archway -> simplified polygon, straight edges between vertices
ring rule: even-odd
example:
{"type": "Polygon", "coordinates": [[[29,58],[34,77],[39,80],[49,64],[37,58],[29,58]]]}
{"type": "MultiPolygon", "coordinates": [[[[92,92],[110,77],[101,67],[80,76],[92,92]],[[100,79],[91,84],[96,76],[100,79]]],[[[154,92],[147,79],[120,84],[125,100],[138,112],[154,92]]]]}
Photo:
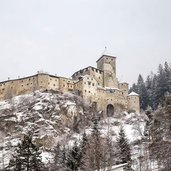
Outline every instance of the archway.
{"type": "Polygon", "coordinates": [[[107,116],[110,117],[114,115],[114,106],[112,104],[108,104],[107,107],[107,116]]]}

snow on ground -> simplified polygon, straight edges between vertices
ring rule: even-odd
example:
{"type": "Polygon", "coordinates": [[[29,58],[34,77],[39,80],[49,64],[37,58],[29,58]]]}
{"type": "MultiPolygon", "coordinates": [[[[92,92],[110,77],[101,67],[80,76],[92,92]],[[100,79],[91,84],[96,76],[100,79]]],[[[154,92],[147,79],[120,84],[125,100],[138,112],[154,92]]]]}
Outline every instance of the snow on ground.
{"type": "MultiPolygon", "coordinates": [[[[12,101],[6,101],[0,102],[0,113],[2,110],[2,116],[8,114],[4,113],[3,115],[3,110],[9,110],[8,117],[2,118],[4,125],[4,130],[0,131],[0,136],[6,138],[3,138],[3,142],[0,140],[0,164],[2,169],[2,154],[5,155],[4,162],[6,166],[9,161],[12,152],[17,145],[20,140],[21,136],[29,131],[34,131],[34,140],[38,139],[39,143],[45,145],[44,150],[42,154],[42,159],[44,163],[50,163],[54,155],[47,151],[55,146],[57,142],[66,143],[71,147],[76,139],[78,142],[82,139],[82,135],[84,131],[89,136],[92,132],[92,126],[86,126],[85,130],[83,130],[82,130],[80,134],[71,131],[73,119],[77,114],[84,114],[82,109],[77,107],[76,103],[73,99],[74,95],[69,93],[61,94],[43,93],[36,91],[33,95],[33,93],[26,95],[18,96],[13,98],[12,101]],[[9,111],[12,106],[14,107],[14,111],[9,111]],[[5,147],[4,149],[1,147],[5,147]],[[62,119],[65,118],[65,120],[62,119]]],[[[145,126],[146,117],[140,114],[123,112],[118,116],[102,119],[99,124],[101,136],[106,137],[109,132],[112,137],[113,141],[116,141],[121,125],[124,129],[129,142],[133,143],[134,141],[142,139],[145,126]]]]}
{"type": "Polygon", "coordinates": [[[54,163],[53,162],[54,155],[52,153],[45,151],[44,150],[41,154],[42,160],[42,162],[46,164],[50,163],[54,163]]]}
{"type": "Polygon", "coordinates": [[[4,101],[0,102],[0,110],[7,109],[9,109],[11,107],[9,103],[7,101],[4,101]]]}

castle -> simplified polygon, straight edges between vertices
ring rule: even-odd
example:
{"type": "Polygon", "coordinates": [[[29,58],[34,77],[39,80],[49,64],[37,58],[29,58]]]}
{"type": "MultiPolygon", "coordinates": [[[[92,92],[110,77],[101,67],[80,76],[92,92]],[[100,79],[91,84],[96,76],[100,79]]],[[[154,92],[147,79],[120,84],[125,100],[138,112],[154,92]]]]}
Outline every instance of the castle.
{"type": "Polygon", "coordinates": [[[121,108],[122,110],[133,111],[139,112],[140,108],[139,101],[139,95],[133,92],[128,95],[128,83],[125,82],[119,83],[116,76],[116,57],[108,55],[102,55],[97,61],[97,68],[90,66],[85,68],[78,71],[73,74],[71,79],[69,78],[61,77],[44,73],[39,72],[35,75],[27,77],[4,81],[5,82],[0,82],[0,100],[4,100],[18,95],[25,94],[32,92],[36,90],[51,90],[65,92],[72,92],[77,94],[83,97],[83,99],[93,106],[95,108],[104,112],[109,116],[113,115],[117,109],[121,108]]]}

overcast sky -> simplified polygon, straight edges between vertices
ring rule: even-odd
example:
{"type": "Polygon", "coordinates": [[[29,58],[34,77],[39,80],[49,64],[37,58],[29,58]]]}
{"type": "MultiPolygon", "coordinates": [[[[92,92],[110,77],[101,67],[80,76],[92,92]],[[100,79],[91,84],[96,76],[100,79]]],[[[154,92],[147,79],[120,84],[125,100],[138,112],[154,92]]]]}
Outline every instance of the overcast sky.
{"type": "Polygon", "coordinates": [[[105,45],[107,48],[107,52],[117,57],[117,76],[120,81],[126,81],[131,84],[137,81],[138,74],[140,73],[145,77],[152,71],[156,72],[159,64],[163,64],[166,61],[171,63],[171,0],[0,0],[0,81],[4,81],[9,77],[12,79],[24,76],[35,74],[38,70],[42,70],[52,74],[69,77],[76,71],[88,66],[96,66],[96,61],[103,53],[105,45]]]}

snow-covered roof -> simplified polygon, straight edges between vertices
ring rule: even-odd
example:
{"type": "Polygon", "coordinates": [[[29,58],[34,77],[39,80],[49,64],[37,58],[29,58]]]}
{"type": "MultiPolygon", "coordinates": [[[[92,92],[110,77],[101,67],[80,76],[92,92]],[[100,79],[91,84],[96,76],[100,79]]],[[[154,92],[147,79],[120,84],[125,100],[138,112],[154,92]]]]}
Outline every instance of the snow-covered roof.
{"type": "Polygon", "coordinates": [[[128,95],[131,96],[139,96],[137,93],[133,92],[132,92],[128,95]]]}

